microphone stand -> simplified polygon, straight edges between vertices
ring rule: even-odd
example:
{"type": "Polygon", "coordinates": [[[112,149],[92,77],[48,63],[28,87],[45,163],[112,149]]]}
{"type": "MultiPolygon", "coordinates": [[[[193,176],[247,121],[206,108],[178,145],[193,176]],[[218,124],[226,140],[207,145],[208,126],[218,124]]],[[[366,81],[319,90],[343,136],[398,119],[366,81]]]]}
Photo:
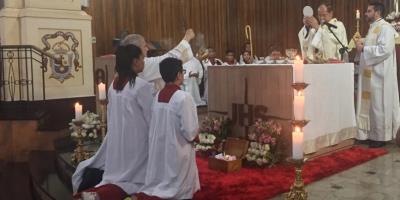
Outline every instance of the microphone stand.
{"type": "Polygon", "coordinates": [[[329,30],[333,35],[335,38],[339,43],[339,44],[343,47],[339,49],[339,52],[341,56],[341,60],[343,61],[343,56],[345,52],[349,53],[348,49],[349,48],[345,46],[339,39],[336,34],[332,31],[331,26],[327,25],[329,30]]]}

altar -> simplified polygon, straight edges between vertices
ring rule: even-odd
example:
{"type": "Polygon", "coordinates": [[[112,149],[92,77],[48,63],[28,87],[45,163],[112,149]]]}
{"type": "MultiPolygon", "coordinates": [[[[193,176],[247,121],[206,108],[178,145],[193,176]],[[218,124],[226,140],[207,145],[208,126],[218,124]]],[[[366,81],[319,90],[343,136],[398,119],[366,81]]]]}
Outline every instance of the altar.
{"type": "MultiPolygon", "coordinates": [[[[293,106],[294,91],[291,86],[293,82],[293,65],[250,65],[228,66],[213,66],[208,68],[209,88],[208,110],[211,115],[227,115],[233,122],[232,134],[237,137],[245,137],[255,119],[273,119],[283,125],[283,137],[286,142],[285,148],[291,146],[291,127],[290,120],[294,119],[293,106]]],[[[317,152],[322,149],[342,142],[355,137],[357,133],[355,115],[354,88],[354,66],[352,62],[342,64],[304,64],[304,81],[310,85],[305,90],[305,118],[311,121],[304,129],[304,153],[308,154],[317,152]]],[[[291,152],[289,148],[285,152],[291,152]]]]}

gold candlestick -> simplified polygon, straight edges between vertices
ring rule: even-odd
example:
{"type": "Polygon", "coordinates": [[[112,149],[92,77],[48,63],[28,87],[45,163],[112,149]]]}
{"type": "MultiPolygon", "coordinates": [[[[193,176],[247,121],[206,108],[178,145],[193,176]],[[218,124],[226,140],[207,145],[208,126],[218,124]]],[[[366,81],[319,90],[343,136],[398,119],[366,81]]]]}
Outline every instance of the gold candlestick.
{"type": "Polygon", "coordinates": [[[100,126],[102,139],[103,141],[106,135],[107,127],[107,101],[106,99],[104,100],[99,100],[101,109],[101,114],[100,112],[101,117],[100,126]]]}
{"type": "Polygon", "coordinates": [[[291,187],[290,192],[286,194],[285,200],[307,200],[308,198],[308,194],[305,190],[304,182],[302,176],[302,168],[306,160],[304,159],[289,159],[288,161],[294,164],[295,168],[295,180],[292,186],[291,187]]]}
{"type": "Polygon", "coordinates": [[[73,121],[73,123],[76,127],[77,137],[77,144],[71,159],[72,163],[77,164],[80,162],[89,158],[89,153],[84,150],[83,145],[83,140],[82,129],[83,121],[79,120],[75,120],[77,121],[73,121]]]}
{"type": "MultiPolygon", "coordinates": [[[[306,160],[304,159],[295,159],[291,158],[287,160],[295,165],[295,179],[293,184],[290,189],[289,193],[286,194],[285,200],[307,200],[308,198],[308,194],[305,189],[304,182],[302,176],[302,167],[304,164],[306,160]]],[[[294,130],[297,126],[298,127],[302,130],[308,124],[309,120],[292,120],[291,123],[294,130]]],[[[292,86],[297,92],[304,91],[304,90],[309,84],[303,82],[299,83],[298,84],[297,82],[292,84],[292,86]]]]}
{"type": "Polygon", "coordinates": [[[356,17],[356,32],[353,36],[348,46],[349,49],[352,49],[356,47],[356,42],[362,38],[360,32],[360,18],[358,17],[356,17]]]}

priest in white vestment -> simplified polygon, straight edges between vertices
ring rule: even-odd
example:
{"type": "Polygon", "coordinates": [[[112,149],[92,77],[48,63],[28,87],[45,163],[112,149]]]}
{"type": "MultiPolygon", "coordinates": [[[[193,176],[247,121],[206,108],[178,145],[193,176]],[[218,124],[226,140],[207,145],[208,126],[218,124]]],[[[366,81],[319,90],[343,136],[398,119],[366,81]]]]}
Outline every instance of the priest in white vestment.
{"type": "Polygon", "coordinates": [[[147,53],[148,49],[147,44],[144,37],[138,34],[131,34],[126,37],[121,41],[121,45],[133,44],[140,47],[145,54],[146,58],[145,59],[145,67],[143,72],[138,75],[144,79],[153,83],[155,87],[156,91],[158,91],[163,88],[164,84],[165,84],[161,77],[159,70],[159,63],[164,59],[168,57],[172,57],[180,59],[184,63],[192,59],[193,55],[192,50],[189,43],[195,36],[193,29],[188,29],[184,37],[180,43],[176,47],[165,54],[161,56],[153,57],[147,57],[147,53]]]}
{"type": "Polygon", "coordinates": [[[369,139],[370,147],[379,147],[384,146],[386,141],[390,141],[395,137],[400,125],[400,111],[397,78],[395,43],[395,37],[399,36],[392,26],[381,17],[384,10],[383,4],[379,3],[371,3],[368,7],[366,14],[365,14],[370,24],[368,33],[364,41],[359,40],[356,43],[357,50],[360,55],[359,83],[359,87],[357,109],[357,122],[359,130],[358,139],[363,140],[369,139]]]}
{"type": "MultiPolygon", "coordinates": [[[[144,56],[139,47],[133,45],[119,46],[116,55],[116,70],[118,74],[110,86],[108,93],[107,118],[107,136],[98,153],[86,163],[83,163],[83,167],[87,164],[98,165],[94,167],[103,167],[104,171],[101,183],[95,187],[110,184],[115,185],[122,189],[127,195],[135,193],[143,186],[146,172],[148,149],[148,133],[151,116],[151,108],[153,97],[153,89],[152,85],[136,75],[144,70],[144,56]]],[[[79,184],[76,180],[81,178],[78,171],[73,176],[73,186],[75,192],[79,184]]],[[[84,170],[80,165],[77,169],[84,170]]]]}
{"type": "Polygon", "coordinates": [[[182,62],[174,58],[168,58],[160,63],[160,68],[161,74],[167,85],[155,96],[152,111],[152,119],[150,124],[149,139],[149,153],[146,178],[145,179],[145,185],[140,191],[150,196],[155,196],[164,199],[192,199],[194,193],[200,189],[199,177],[196,162],[195,150],[193,146],[193,141],[197,136],[199,127],[196,106],[190,94],[179,89],[183,81],[182,62]]]}
{"type": "Polygon", "coordinates": [[[193,98],[197,106],[204,105],[206,105],[205,104],[204,100],[203,102],[200,96],[199,85],[201,82],[203,75],[203,71],[202,66],[199,60],[195,57],[194,57],[187,62],[183,64],[184,74],[184,78],[183,87],[184,91],[188,92],[193,98]]]}
{"type": "Polygon", "coordinates": [[[326,3],[320,5],[318,9],[319,23],[317,19],[313,17],[304,17],[303,21],[304,25],[300,31],[298,35],[300,43],[301,51],[303,59],[310,63],[323,63],[328,62],[331,60],[339,60],[348,61],[348,54],[344,52],[343,59],[340,53],[342,46],[340,42],[346,47],[348,46],[348,42],[345,28],[342,22],[333,17],[333,13],[332,6],[326,3]],[[339,40],[339,41],[334,37],[333,32],[339,40]]]}
{"type": "Polygon", "coordinates": [[[204,68],[204,87],[205,85],[204,93],[202,99],[207,105],[208,99],[208,67],[211,66],[218,65],[222,65],[223,63],[223,61],[217,58],[215,50],[212,48],[208,48],[208,57],[204,60],[202,61],[204,68]]]}

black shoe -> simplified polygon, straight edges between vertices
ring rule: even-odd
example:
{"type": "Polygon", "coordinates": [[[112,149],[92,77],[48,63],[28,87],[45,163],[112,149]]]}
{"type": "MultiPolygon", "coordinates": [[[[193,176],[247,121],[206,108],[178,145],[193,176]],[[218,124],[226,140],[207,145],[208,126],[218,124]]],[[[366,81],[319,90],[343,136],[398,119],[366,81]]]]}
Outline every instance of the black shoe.
{"type": "Polygon", "coordinates": [[[355,144],[360,145],[369,145],[371,140],[368,139],[364,140],[360,140],[356,139],[355,144]]]}
{"type": "Polygon", "coordinates": [[[369,148],[380,148],[385,146],[387,144],[383,141],[370,141],[369,148]]]}

